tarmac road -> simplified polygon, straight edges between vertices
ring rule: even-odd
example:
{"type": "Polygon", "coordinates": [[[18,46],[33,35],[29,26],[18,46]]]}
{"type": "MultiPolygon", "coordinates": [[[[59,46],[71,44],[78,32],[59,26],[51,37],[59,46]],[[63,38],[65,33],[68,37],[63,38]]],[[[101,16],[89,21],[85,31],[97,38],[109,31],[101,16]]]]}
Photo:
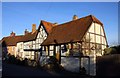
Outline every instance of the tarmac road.
{"type": "Polygon", "coordinates": [[[73,78],[74,76],[76,78],[76,77],[80,78],[78,77],[83,78],[89,78],[89,76],[88,76],[77,74],[72,73],[64,71],[58,73],[58,72],[51,71],[47,71],[39,68],[35,68],[24,66],[12,64],[9,64],[5,62],[3,62],[2,65],[2,78],[7,78],[5,77],[9,78],[7,77],[14,78],[19,78],[17,77],[23,78],[27,78],[25,77],[32,78],[50,78],[48,77],[52,78],[50,77],[55,78],[61,78],[66,77],[64,78],[71,77],[73,78]]]}
{"type": "Polygon", "coordinates": [[[58,74],[51,72],[39,69],[40,68],[35,68],[24,66],[17,65],[13,64],[3,63],[2,66],[2,71],[3,69],[2,73],[2,77],[45,77],[56,76],[60,76],[58,74]]]}

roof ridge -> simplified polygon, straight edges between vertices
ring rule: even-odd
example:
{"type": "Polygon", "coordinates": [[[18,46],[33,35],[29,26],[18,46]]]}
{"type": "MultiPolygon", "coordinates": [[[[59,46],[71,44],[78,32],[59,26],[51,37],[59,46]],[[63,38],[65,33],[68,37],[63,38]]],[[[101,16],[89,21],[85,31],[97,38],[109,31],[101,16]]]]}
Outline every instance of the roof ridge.
{"type": "Polygon", "coordinates": [[[96,22],[102,25],[103,25],[103,23],[93,15],[90,15],[92,19],[92,21],[96,22]]]}
{"type": "Polygon", "coordinates": [[[52,28],[54,28],[61,25],[66,24],[68,23],[77,21],[81,19],[86,18],[90,16],[93,16],[91,15],[87,15],[89,16],[85,16],[77,19],[78,20],[73,20],[60,24],[54,27],[52,28]]]}

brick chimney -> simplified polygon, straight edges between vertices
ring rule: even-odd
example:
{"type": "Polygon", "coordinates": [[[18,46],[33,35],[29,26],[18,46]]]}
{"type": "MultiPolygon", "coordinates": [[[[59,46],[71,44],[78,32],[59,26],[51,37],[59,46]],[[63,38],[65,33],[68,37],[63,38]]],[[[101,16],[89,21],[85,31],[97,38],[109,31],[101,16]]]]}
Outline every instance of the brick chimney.
{"type": "Polygon", "coordinates": [[[32,32],[33,34],[36,30],[36,24],[32,24],[32,32]]]}
{"type": "Polygon", "coordinates": [[[15,36],[15,33],[12,31],[10,34],[11,37],[15,36]]]}
{"type": "Polygon", "coordinates": [[[25,35],[29,33],[30,32],[26,29],[25,28],[24,35],[25,35]]]}
{"type": "Polygon", "coordinates": [[[77,20],[78,18],[77,14],[76,16],[75,14],[73,17],[73,20],[77,20]]]}

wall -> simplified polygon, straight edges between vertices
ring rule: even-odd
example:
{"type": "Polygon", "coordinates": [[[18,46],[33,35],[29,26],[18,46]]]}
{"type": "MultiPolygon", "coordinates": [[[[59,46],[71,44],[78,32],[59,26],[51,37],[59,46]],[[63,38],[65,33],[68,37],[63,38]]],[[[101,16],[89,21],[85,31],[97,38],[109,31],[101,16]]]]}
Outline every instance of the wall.
{"type": "MultiPolygon", "coordinates": [[[[47,34],[44,29],[42,25],[39,31],[36,39],[31,41],[25,42],[24,43],[24,49],[31,50],[29,49],[36,50],[41,48],[41,46],[40,46],[43,41],[47,38],[47,34]]],[[[40,56],[39,53],[36,53],[36,56],[35,55],[34,52],[36,51],[24,51],[24,56],[27,58],[35,59],[34,58],[37,56],[40,56]]],[[[38,52],[38,51],[37,50],[37,52],[38,52]]]]}
{"type": "MultiPolygon", "coordinates": [[[[84,42],[82,44],[83,54],[87,56],[90,56],[90,75],[96,75],[96,56],[101,56],[105,53],[103,53],[105,48],[106,48],[107,44],[106,37],[105,39],[105,34],[103,33],[105,33],[103,28],[100,24],[94,23],[92,23],[88,31],[84,37],[83,40],[84,42]]],[[[84,63],[84,67],[86,64],[88,63],[84,63]]]]}
{"type": "Polygon", "coordinates": [[[7,46],[8,53],[12,54],[10,55],[15,55],[15,52],[16,46],[7,46]]]}

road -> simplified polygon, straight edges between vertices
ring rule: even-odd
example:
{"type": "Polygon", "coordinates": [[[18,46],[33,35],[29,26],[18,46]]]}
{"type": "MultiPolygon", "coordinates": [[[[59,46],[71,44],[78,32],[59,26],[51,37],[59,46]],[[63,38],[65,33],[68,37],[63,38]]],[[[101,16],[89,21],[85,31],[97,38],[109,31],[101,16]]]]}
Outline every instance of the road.
{"type": "Polygon", "coordinates": [[[37,78],[35,77],[40,78],[45,78],[48,77],[46,78],[51,77],[54,78],[52,77],[56,78],[61,77],[59,78],[63,77],[67,78],[68,77],[76,77],[89,78],[84,75],[77,74],[64,71],[58,73],[58,72],[49,71],[38,68],[34,68],[30,67],[17,65],[13,64],[9,64],[4,62],[2,64],[2,77],[5,78],[3,77],[7,78],[5,77],[15,78],[13,77],[18,78],[18,77],[22,78],[20,77],[24,78],[22,77],[27,78],[25,77],[33,78],[37,78]]]}
{"type": "Polygon", "coordinates": [[[39,68],[35,68],[24,66],[17,65],[13,64],[3,63],[2,66],[3,67],[2,70],[3,70],[2,73],[2,77],[47,77],[54,76],[58,76],[60,75],[54,72],[46,71],[39,68]]]}

